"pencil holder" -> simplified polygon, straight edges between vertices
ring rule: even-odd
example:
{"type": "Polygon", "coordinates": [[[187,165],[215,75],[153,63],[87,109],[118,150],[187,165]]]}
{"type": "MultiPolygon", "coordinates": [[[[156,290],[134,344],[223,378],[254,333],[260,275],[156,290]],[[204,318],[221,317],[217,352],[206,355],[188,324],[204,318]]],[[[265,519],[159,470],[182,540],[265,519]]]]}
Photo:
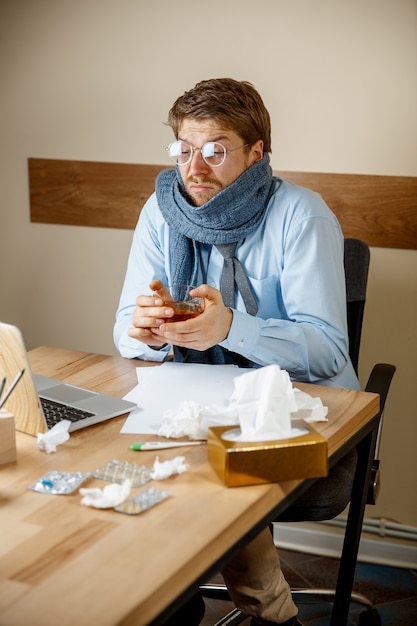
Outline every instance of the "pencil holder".
{"type": "Polygon", "coordinates": [[[16,460],[16,445],[15,426],[14,415],[6,410],[2,409],[0,411],[0,465],[17,461],[16,460]]]}

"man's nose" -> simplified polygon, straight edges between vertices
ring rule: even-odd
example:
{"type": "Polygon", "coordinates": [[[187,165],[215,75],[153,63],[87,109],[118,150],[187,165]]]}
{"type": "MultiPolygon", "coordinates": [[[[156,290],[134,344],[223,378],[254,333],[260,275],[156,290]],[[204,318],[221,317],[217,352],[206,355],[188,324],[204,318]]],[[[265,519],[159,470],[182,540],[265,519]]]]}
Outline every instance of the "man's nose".
{"type": "Polygon", "coordinates": [[[192,159],[189,165],[189,173],[192,175],[197,175],[200,173],[206,173],[211,170],[210,166],[205,162],[202,156],[200,148],[193,151],[192,159]]]}

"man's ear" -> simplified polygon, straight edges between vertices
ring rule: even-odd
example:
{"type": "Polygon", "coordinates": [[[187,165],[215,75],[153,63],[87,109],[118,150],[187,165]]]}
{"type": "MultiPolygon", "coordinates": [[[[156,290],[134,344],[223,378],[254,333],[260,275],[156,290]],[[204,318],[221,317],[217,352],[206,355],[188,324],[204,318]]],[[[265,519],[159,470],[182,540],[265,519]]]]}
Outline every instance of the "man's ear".
{"type": "Polygon", "coordinates": [[[250,151],[252,160],[252,164],[259,161],[263,158],[263,148],[264,144],[263,140],[259,139],[256,143],[252,145],[250,151]]]}

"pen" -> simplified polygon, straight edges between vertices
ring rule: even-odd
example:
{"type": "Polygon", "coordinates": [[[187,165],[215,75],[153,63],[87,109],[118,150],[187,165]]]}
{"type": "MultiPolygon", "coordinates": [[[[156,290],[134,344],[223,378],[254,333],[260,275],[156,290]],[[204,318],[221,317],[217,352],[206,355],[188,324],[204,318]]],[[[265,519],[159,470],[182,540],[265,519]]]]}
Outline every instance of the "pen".
{"type": "Polygon", "coordinates": [[[6,382],[6,377],[4,377],[1,383],[0,388],[0,398],[3,393],[6,382]]]}
{"type": "Polygon", "coordinates": [[[134,443],[129,447],[133,450],[138,451],[159,450],[162,449],[180,447],[196,445],[202,445],[206,444],[206,441],[175,442],[152,441],[148,442],[144,442],[134,443]]]}
{"type": "Polygon", "coordinates": [[[0,402],[0,409],[1,409],[15,388],[17,384],[23,375],[26,369],[22,369],[16,376],[15,378],[8,389],[4,397],[0,402]]]}

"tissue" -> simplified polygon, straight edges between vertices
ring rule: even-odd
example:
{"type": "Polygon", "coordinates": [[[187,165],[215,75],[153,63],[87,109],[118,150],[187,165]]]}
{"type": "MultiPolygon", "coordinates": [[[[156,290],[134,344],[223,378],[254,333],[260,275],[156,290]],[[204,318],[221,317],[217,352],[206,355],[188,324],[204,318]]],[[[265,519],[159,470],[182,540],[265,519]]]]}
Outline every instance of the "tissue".
{"type": "Polygon", "coordinates": [[[296,388],[294,390],[294,396],[296,403],[296,412],[292,413],[291,419],[302,419],[308,423],[327,421],[328,407],[324,406],[320,398],[310,396],[306,393],[296,388]]]}
{"type": "Polygon", "coordinates": [[[288,373],[277,365],[272,365],[252,370],[235,378],[234,383],[235,389],[230,402],[235,403],[241,432],[236,437],[243,441],[260,441],[281,439],[291,436],[291,412],[297,410],[293,389],[288,373]]]}
{"type": "Polygon", "coordinates": [[[37,445],[39,449],[47,452],[48,453],[55,452],[57,446],[69,440],[70,436],[68,430],[71,424],[70,420],[62,420],[62,421],[54,425],[50,430],[45,433],[38,433],[37,440],[37,445]]]}
{"type": "Polygon", "coordinates": [[[114,483],[107,485],[102,489],[98,488],[81,488],[79,491],[82,496],[81,504],[101,509],[113,508],[121,504],[129,496],[132,484],[130,480],[125,480],[122,484],[114,483]]]}
{"type": "Polygon", "coordinates": [[[162,462],[159,461],[159,457],[156,457],[151,473],[151,478],[154,480],[163,480],[171,476],[176,474],[180,474],[186,471],[189,467],[189,465],[185,463],[185,456],[178,456],[173,459],[162,462]]]}
{"type": "Polygon", "coordinates": [[[178,438],[186,436],[193,440],[199,440],[207,438],[208,427],[226,423],[236,423],[237,419],[237,412],[235,404],[227,407],[209,406],[202,406],[191,400],[183,400],[176,409],[164,412],[162,423],[158,431],[158,435],[169,438],[178,438]]]}

